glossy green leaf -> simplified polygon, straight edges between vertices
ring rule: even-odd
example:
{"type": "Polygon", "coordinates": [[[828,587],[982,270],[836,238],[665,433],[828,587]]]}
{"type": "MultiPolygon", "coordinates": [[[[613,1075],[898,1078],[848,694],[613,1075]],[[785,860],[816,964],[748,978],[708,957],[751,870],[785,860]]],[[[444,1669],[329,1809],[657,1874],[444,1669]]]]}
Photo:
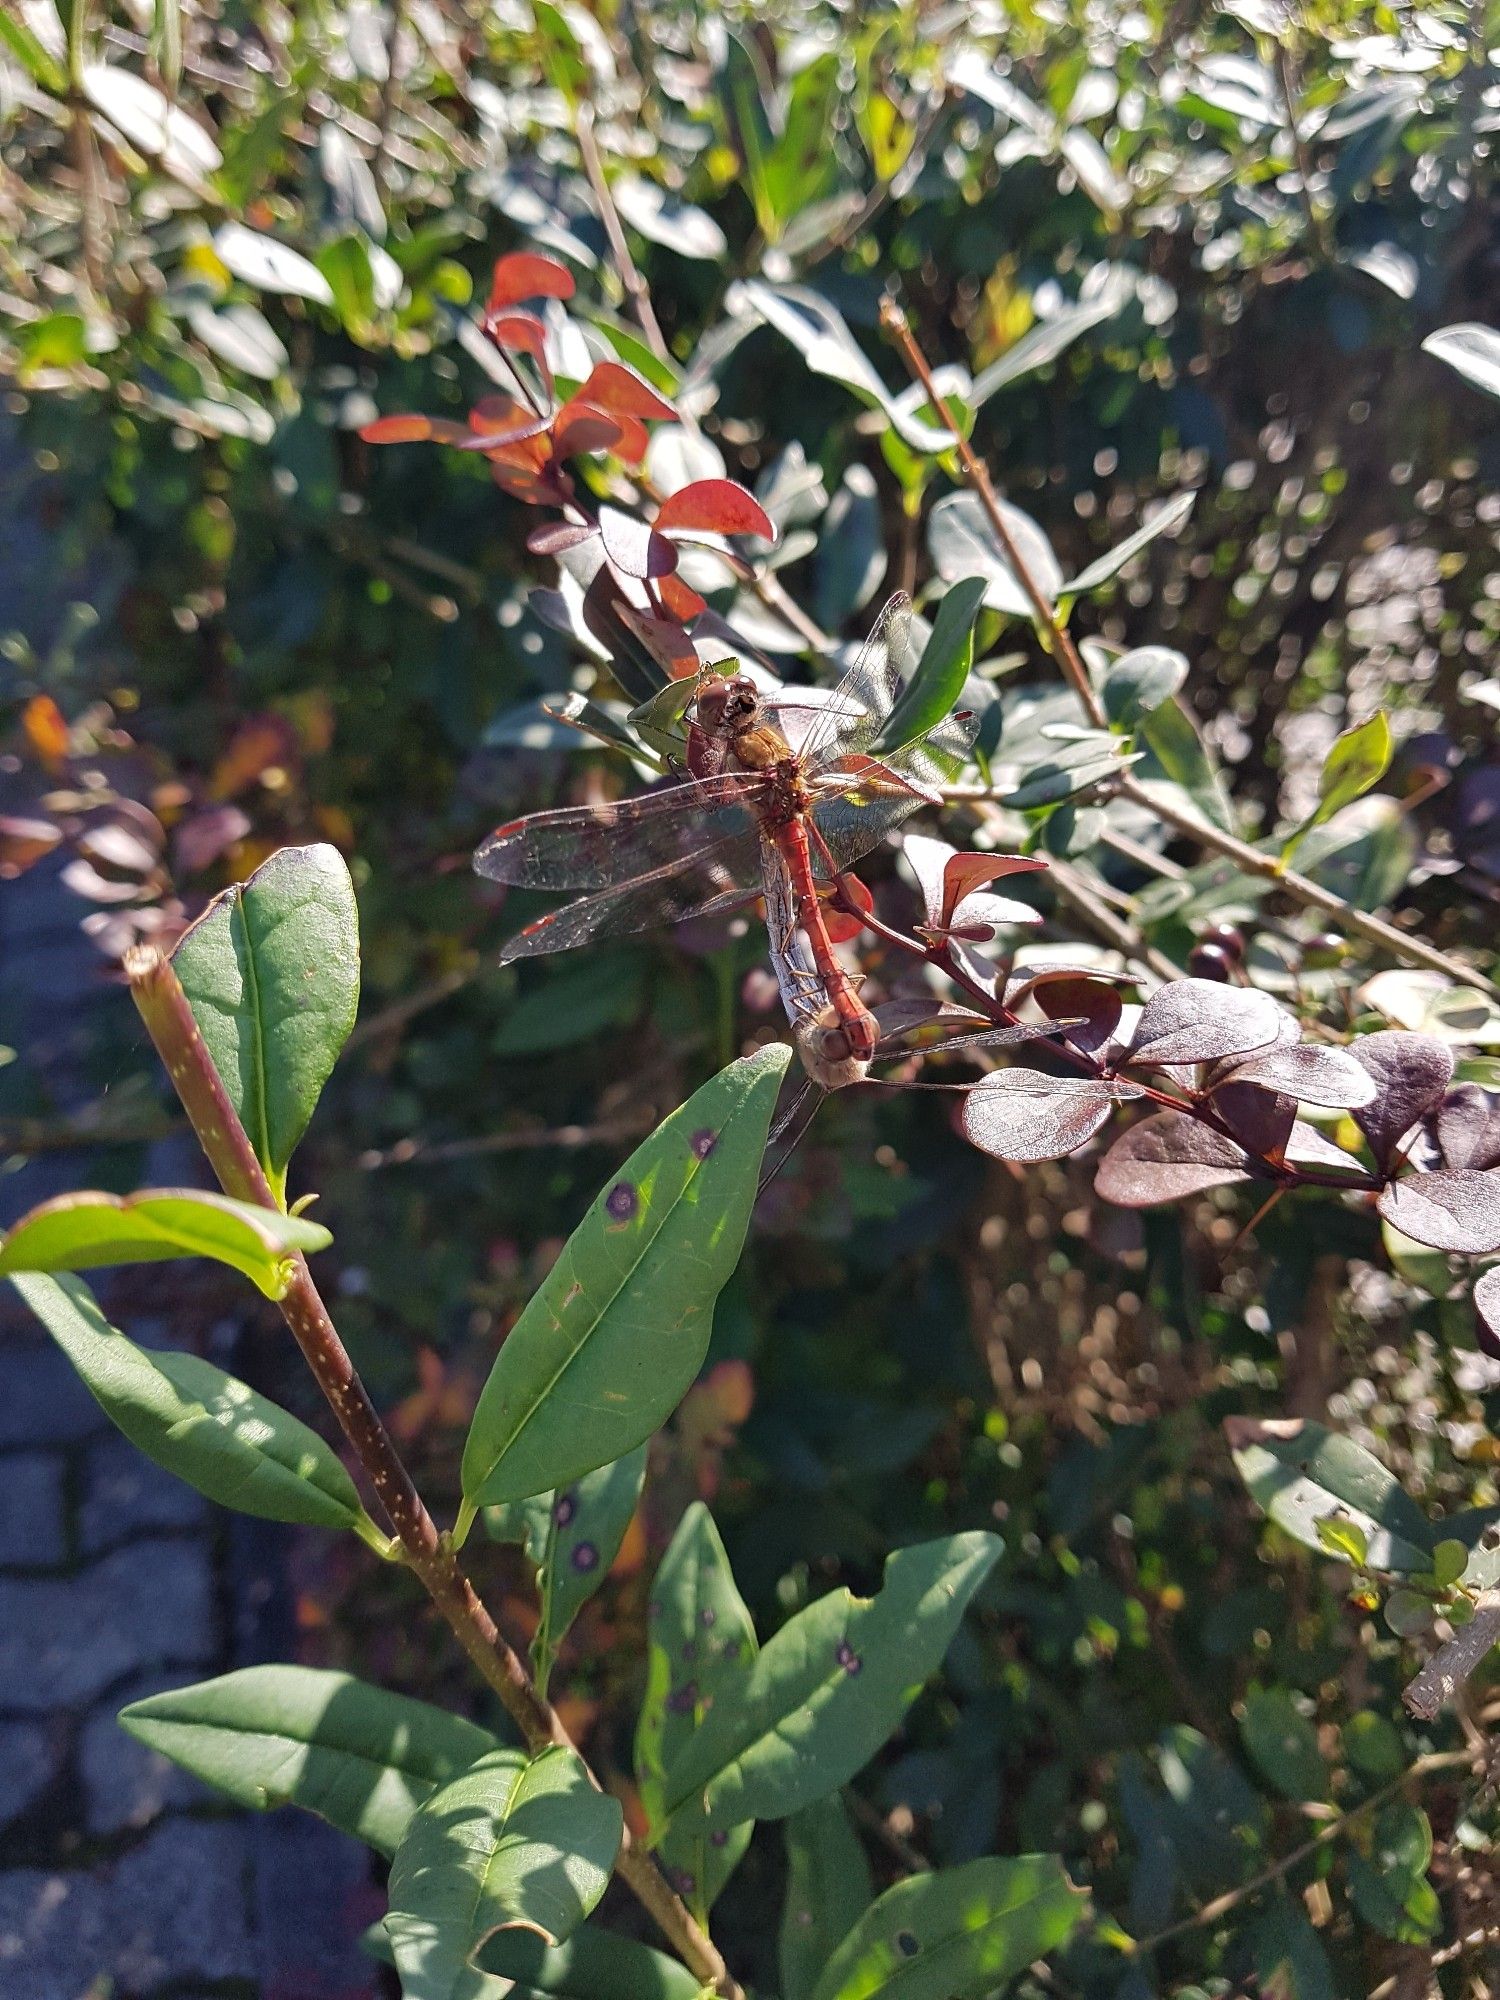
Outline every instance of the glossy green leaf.
{"type": "Polygon", "coordinates": [[[536,1682],[545,1691],[558,1650],[573,1620],[607,1575],[636,1509],[645,1475],[647,1447],[643,1444],[623,1458],[597,1469],[564,1490],[485,1510],[485,1526],[493,1539],[522,1542],[536,1570],[541,1613],[531,1650],[536,1682]]]}
{"type": "Polygon", "coordinates": [[[1162,535],[1179,531],[1191,514],[1196,496],[1191,492],[1180,494],[1154,511],[1136,530],[1066,583],[1059,594],[1063,598],[1072,599],[1088,594],[1116,576],[1136,554],[1162,535]]]}
{"type": "Polygon", "coordinates": [[[1373,788],[1389,768],[1393,752],[1393,740],[1385,711],[1378,711],[1364,723],[1342,733],[1330,748],[1320,773],[1317,807],[1283,844],[1281,859],[1286,864],[1307,833],[1331,819],[1335,814],[1373,788]]]}
{"type": "Polygon", "coordinates": [[[491,1938],[479,1953],[482,1971],[514,1981],[517,1993],[539,1993],[560,2000],[701,2000],[703,1986],[684,1965],[645,1945],[614,1934],[592,1923],[582,1923],[563,1944],[549,1948],[537,1935],[521,1931],[505,1931],[491,1938]]]}
{"type": "Polygon", "coordinates": [[[1473,386],[1492,396],[1500,396],[1500,331],[1480,323],[1460,323],[1436,330],[1422,341],[1422,350],[1445,362],[1473,386]]]}
{"type": "Polygon", "coordinates": [[[1373,1710],[1359,1710],[1342,1726],[1341,1737],[1344,1754],[1351,1767],[1371,1783],[1386,1783],[1400,1775],[1410,1761],[1398,1731],[1386,1717],[1373,1710]]]}
{"type": "Polygon", "coordinates": [[[1170,698],[1139,718],[1136,745],[1149,753],[1149,761],[1139,767],[1135,776],[1146,785],[1164,780],[1178,787],[1206,820],[1223,831],[1233,831],[1233,816],[1223,779],[1192,718],[1179,700],[1170,698]]]}
{"type": "Polygon", "coordinates": [[[649,1608],[647,1683],[635,1740],[635,1763],[640,1795],[661,1861],[697,1909],[707,1912],[743,1855],[753,1829],[749,1822],[721,1831],[716,1840],[702,1822],[689,1815],[666,1828],[665,1777],[716,1703],[735,1704],[758,1649],[753,1621],[735,1583],[719,1533],[706,1507],[697,1501],[688,1508],[658,1568],[652,1587],[649,1608]]]}
{"type": "Polygon", "coordinates": [[[1287,1688],[1252,1686],[1247,1694],[1240,1729],[1247,1752],[1263,1776],[1284,1796],[1297,1802],[1326,1800],[1329,1795],[1329,1773],[1319,1748],[1316,1728],[1298,1707],[1287,1688]]]}
{"type": "Polygon", "coordinates": [[[57,98],[64,96],[68,88],[67,74],[62,66],[26,23],[8,8],[0,8],[0,40],[39,86],[57,98]]]}
{"type": "Polygon", "coordinates": [[[343,859],[332,845],[280,849],[245,882],[225,891],[184,935],[171,956],[213,1061],[275,1191],[283,1191],[287,1166],[355,1019],[359,992],[358,920],[352,882],[343,859]]]}
{"type": "Polygon", "coordinates": [[[317,267],[329,284],[335,308],[346,329],[356,335],[368,327],[374,316],[377,306],[375,276],[369,247],[359,233],[351,233],[326,244],[317,257],[317,267]]]}
{"type": "Polygon", "coordinates": [[[301,1806],[390,1856],[395,1853],[413,1813],[434,1793],[498,1748],[495,1737],[465,1719],[421,1702],[374,1687],[344,1673],[286,1664],[245,1668],[198,1684],[150,1696],[121,1710],[120,1723],[127,1733],[244,1806],[260,1811],[288,1804],[301,1806]]]}
{"type": "Polygon", "coordinates": [[[785,1818],[845,1783],[874,1755],[898,1723],[926,1678],[939,1667],[968,1603],[1002,1551],[1000,1539],[981,1530],[900,1549],[888,1558],[883,1588],[874,1599],[857,1599],[845,1588],[830,1593],[791,1619],[764,1648],[729,1702],[719,1702],[668,1768],[664,1785],[665,1811],[703,1820],[711,1832],[752,1819],[785,1818]]]}
{"type": "Polygon", "coordinates": [[[1182,654],[1169,647],[1150,645],[1131,650],[1112,663],[1106,671],[1100,691],[1106,714],[1115,728],[1133,729],[1142,718],[1175,697],[1188,676],[1188,662],[1182,654]]]}
{"type": "Polygon", "coordinates": [[[288,1286],[292,1256],[325,1248],[333,1239],[323,1226],[203,1190],[148,1190],[126,1197],[89,1191],[56,1197],[23,1215],[0,1243],[0,1274],[76,1271],[112,1265],[205,1256],[242,1272],[269,1298],[281,1298],[288,1286]]]}
{"type": "Polygon", "coordinates": [[[1037,323],[974,379],[968,399],[971,409],[978,410],[993,394],[1056,360],[1080,336],[1121,311],[1119,295],[1064,306],[1059,312],[1037,323]]]}
{"type": "Polygon", "coordinates": [[[1396,1573],[1425,1572],[1430,1568],[1432,1531],[1420,1508],[1371,1453],[1325,1427],[1306,1420],[1265,1421],[1237,1417],[1226,1420],[1225,1429],[1237,1469],[1257,1504],[1290,1536],[1315,1552],[1327,1553],[1318,1524],[1347,1524],[1364,1536],[1365,1559],[1372,1569],[1396,1573]]]}
{"type": "Polygon", "coordinates": [[[1251,1952],[1264,2000],[1339,2000],[1331,1968],[1319,1936],[1303,1911],[1289,1897],[1282,1897],[1251,1924],[1248,1933],[1251,1952]]]}
{"type": "Polygon", "coordinates": [[[1432,1855],[1432,1836],[1427,1816],[1419,1807],[1403,1802],[1394,1802],[1381,1810],[1373,1827],[1371,1853],[1353,1852],[1348,1859],[1349,1888],[1354,1906],[1364,1920],[1387,1937],[1417,1946],[1429,1942],[1441,1928],[1442,1916],[1439,1900],[1426,1874],[1432,1855]]]}
{"type": "Polygon", "coordinates": [[[1087,1896],[1069,1881],[1057,1856],[1038,1854],[1005,1859],[988,1858],[900,1881],[873,1904],[829,1960],[813,1992],[813,2000],[876,2000],[899,1995],[901,2000],[982,2000],[1033,1963],[1065,1944],[1086,1916],[1087,1896]]]}
{"type": "Polygon", "coordinates": [[[779,1958],[782,2000],[810,2000],[825,1965],[868,1908],[874,1891],[868,1858],[850,1822],[842,1797],[836,1792],[785,1821],[788,1872],[779,1936],[779,1958]]]}
{"type": "MultiPolygon", "coordinates": [[[[976,494],[966,491],[946,496],[933,507],[927,524],[928,550],[939,576],[950,582],[978,575],[985,580],[984,603],[1007,616],[1034,619],[1033,603],[999,538],[987,511],[976,494]]],[[[1063,574],[1042,527],[1021,510],[1002,500],[996,504],[1004,528],[1031,580],[1048,603],[1054,603],[1063,585],[1063,574]]]]}
{"type": "Polygon", "coordinates": [[[966,577],[954,583],[940,602],[929,638],[915,670],[891,710],[872,751],[873,756],[889,756],[938,726],[956,707],[972,667],[975,621],[988,588],[984,577],[966,577]]]}
{"type": "Polygon", "coordinates": [[[468,1989],[475,1956],[496,1932],[515,1927],[531,1932],[548,1946],[566,1939],[598,1901],[608,1883],[623,1833],[620,1802],[595,1789],[577,1752],[557,1744],[532,1757],[518,1750],[493,1750],[424,1802],[413,1815],[391,1867],[387,1924],[405,2000],[458,2000],[468,1989]]]}
{"type": "Polygon", "coordinates": [[[53,1336],[111,1421],[148,1457],[218,1503],[261,1518],[372,1532],[349,1474],[328,1444],[291,1414],[197,1355],[174,1352],[149,1353],[109,1324],[82,1280],[37,1274],[13,1277],[15,1288],[53,1336]]]}
{"type": "Polygon", "coordinates": [[[754,1200],[767,1129],[791,1051],[776,1043],[728,1066],[662,1123],[598,1197],[508,1336],[481,1395],[463,1455],[463,1491],[470,1508],[559,1488],[634,1449],[666,1419],[696,1375],[708,1348],[714,1301],[738,1260],[754,1200]]]}

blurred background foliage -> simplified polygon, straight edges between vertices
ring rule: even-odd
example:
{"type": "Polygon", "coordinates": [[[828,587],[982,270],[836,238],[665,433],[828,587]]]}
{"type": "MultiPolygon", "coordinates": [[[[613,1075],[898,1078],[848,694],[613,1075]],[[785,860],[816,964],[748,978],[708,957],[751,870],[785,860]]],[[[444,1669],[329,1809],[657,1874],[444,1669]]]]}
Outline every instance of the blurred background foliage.
{"type": "MultiPolygon", "coordinates": [[[[1070,577],[1120,541],[1157,499],[1191,490],[1195,508],[1077,613],[1090,640],[1177,648],[1189,661],[1173,778],[1200,800],[1224,785],[1250,838],[1300,821],[1337,732],[1387,708],[1397,749],[1386,784],[1304,843],[1299,867],[1445,947],[1493,954],[1500,858],[1496,408],[1418,349],[1436,326],[1500,319],[1494,19],[1482,4],[1256,0],[757,8],[435,0],[117,4],[0,0],[0,507],[0,874],[51,868],[99,952],[99,982],[131,937],[171,937],[211,894],[285,841],[334,840],[357,874],[365,951],[364,1014],[304,1167],[338,1238],[340,1325],[437,1498],[494,1347],[609,1166],[695,1083],[779,1018],[753,923],[647,939],[519,970],[494,964],[520,913],[470,875],[469,851],[499,817],[620,782],[542,703],[596,683],[529,527],[478,458],[422,447],[374,453],[356,432],[381,411],[464,413],[497,367],[472,321],[496,255],[529,244],[570,265],[580,290],[556,340],[630,362],[692,421],[658,430],[646,476],[661,490],[722,470],[760,493],[783,537],[755,579],[711,598],[741,638],[792,670],[814,621],[833,651],[869,626],[885,590],[952,579],[930,511],[956,484],[876,323],[894,286],[1004,491],[1042,525],[1070,577]]],[[[1056,1847],[1137,1951],[1100,1933],[1036,1989],[1110,1995],[1492,1993],[1499,1908],[1490,1796],[1458,1757],[1486,1698],[1427,1728],[1403,1720],[1398,1691],[1418,1657],[1352,1571],[1267,1526],[1239,1483],[1219,1423],[1230,1414],[1319,1417],[1374,1450],[1428,1514],[1494,1504],[1498,1394],[1448,1259],[1385,1242],[1374,1214],[1303,1193],[1247,1234],[1232,1197],[1136,1217],[1097,1207],[1087,1159],[1016,1171],[956,1143],[945,1098],[870,1091],[830,1104],[777,1182],[718,1318],[713,1366],[656,1448],[645,1513],[564,1656],[564,1713],[624,1785],[648,1566],[688,1497],[710,1497],[763,1634],[838,1574],[869,1583],[892,1542],[997,1522],[1008,1540],[1001,1576],[860,1801],[878,1868],[1056,1847]]],[[[1300,1006],[1431,1030],[1434,990],[1408,978],[1367,996],[1375,965],[1152,819],[1054,793],[997,826],[1064,861],[1085,904],[1042,879],[1043,945],[1104,953],[1087,901],[1178,967],[1215,923],[1241,927],[1252,974],[1300,1006]]],[[[164,1114],[125,1008],[105,1009],[88,1055],[97,1095],[65,1113],[45,1066],[0,1068],[0,1169],[81,1134],[110,1140],[110,1184],[129,1185],[164,1114]]],[[[306,1655],[467,1700],[396,1580],[306,1551],[306,1655]]],[[[1057,680],[1026,623],[984,612],[977,686],[1024,777],[1057,680]]],[[[767,1911],[784,1863],[763,1831],[720,1911],[729,1953],[775,1982],[767,1911]]],[[[1497,1085],[1497,1016],[1483,1006],[1443,1028],[1471,1081],[1497,1085]]],[[[601,462],[595,495],[633,490],[601,462]]]]}

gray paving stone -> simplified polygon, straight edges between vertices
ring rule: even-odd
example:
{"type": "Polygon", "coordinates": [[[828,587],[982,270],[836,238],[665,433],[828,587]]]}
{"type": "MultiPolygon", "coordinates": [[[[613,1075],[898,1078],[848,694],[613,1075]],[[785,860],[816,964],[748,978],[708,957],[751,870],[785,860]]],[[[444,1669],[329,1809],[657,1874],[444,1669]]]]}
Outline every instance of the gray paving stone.
{"type": "Polygon", "coordinates": [[[207,1545],[194,1541],[143,1540],[102,1559],[69,1579],[0,1579],[0,1706],[32,1714],[93,1703],[115,1680],[153,1666],[206,1661],[214,1651],[214,1606],[212,1568],[207,1545]]]}
{"type": "Polygon", "coordinates": [[[149,1676],[116,1690],[84,1723],[78,1743],[78,1764],[83,1786],[85,1824],[91,1833],[102,1835],[150,1825],[166,1808],[200,1803],[212,1796],[207,1788],[159,1754],[132,1738],[118,1725],[118,1710],[130,1702],[182,1683],[182,1674],[149,1676]]]}
{"type": "Polygon", "coordinates": [[[60,1765],[59,1747],[52,1729],[30,1722],[0,1723],[0,1825],[8,1825],[28,1809],[51,1781],[60,1765]]]}
{"type": "Polygon", "coordinates": [[[129,1992],[150,1993],[171,1982],[255,1977],[257,1948],[249,1926],[247,1826],[239,1820],[182,1820],[168,1821],[122,1859],[105,1880],[104,1897],[110,1936],[109,1962],[100,1967],[129,1992]]]}
{"type": "Polygon", "coordinates": [[[358,1948],[359,1934],[384,1910],[384,1898],[374,1890],[369,1851],[359,1842],[304,1814],[288,1810],[265,1816],[249,1828],[254,1877],[252,1909],[261,1952],[260,1974],[265,1992],[295,1996],[297,2000],[351,2000],[376,1993],[378,1976],[369,1957],[358,1948]]]}
{"type": "Polygon", "coordinates": [[[53,1453],[23,1452],[0,1457],[0,1567],[54,1568],[67,1558],[63,1459],[53,1453]]]}
{"type": "Polygon", "coordinates": [[[30,1869],[0,1872],[0,1992],[26,2000],[79,2000],[102,1970],[106,1944],[105,1894],[100,1883],[87,1873],[58,1873],[30,1869]]]}
{"type": "Polygon", "coordinates": [[[61,1351],[49,1344],[0,1335],[0,1448],[72,1442],[104,1427],[107,1420],[61,1351]]]}
{"type": "MultiPolygon", "coordinates": [[[[202,1527],[209,1515],[208,1503],[192,1488],[151,1461],[118,1432],[112,1432],[92,1445],[87,1455],[84,1492],[79,1515],[80,1538],[84,1553],[92,1554],[148,1532],[202,1527]]],[[[0,1462],[0,1481],[4,1476],[4,1465],[0,1462]]]]}

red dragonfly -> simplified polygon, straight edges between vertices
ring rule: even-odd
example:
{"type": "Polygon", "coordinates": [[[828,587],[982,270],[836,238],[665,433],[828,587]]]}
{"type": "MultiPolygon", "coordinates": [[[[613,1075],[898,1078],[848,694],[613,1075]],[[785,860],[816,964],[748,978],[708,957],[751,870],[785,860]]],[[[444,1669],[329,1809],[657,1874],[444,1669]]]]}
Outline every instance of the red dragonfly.
{"type": "Polygon", "coordinates": [[[477,851],[474,867],[486,877],[531,890],[573,891],[577,899],[531,924],[506,945],[501,962],[717,912],[761,893],[772,923],[793,919],[806,938],[818,979],[854,1062],[870,1060],[881,1031],[833,949],[818,884],[831,884],[960,768],[977,729],[974,717],[960,713],[888,757],[871,755],[901,687],[911,613],[910,601],[900,593],[891,600],[840,687],[822,700],[806,688],[763,694],[748,676],[711,673],[700,680],[690,705],[686,776],[668,786],[618,803],[540,812],[499,827],[477,851]]]}

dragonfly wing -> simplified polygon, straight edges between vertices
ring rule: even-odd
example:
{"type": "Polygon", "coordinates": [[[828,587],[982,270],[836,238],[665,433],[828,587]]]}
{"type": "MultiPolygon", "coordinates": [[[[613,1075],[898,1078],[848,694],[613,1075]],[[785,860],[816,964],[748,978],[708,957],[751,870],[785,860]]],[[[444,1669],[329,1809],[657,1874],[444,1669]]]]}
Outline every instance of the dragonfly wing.
{"type": "MultiPolygon", "coordinates": [[[[521,888],[592,893],[620,888],[669,868],[686,865],[713,844],[733,844],[756,831],[755,801],[766,787],[763,778],[734,772],[705,780],[685,780],[636,797],[595,805],[538,812],[500,826],[477,850],[473,863],[478,874],[521,888]]],[[[758,882],[757,838],[750,838],[748,889],[758,882]]]]}
{"type": "Polygon", "coordinates": [[[757,825],[653,871],[583,897],[541,917],[508,942],[501,954],[501,965],[525,957],[569,949],[608,936],[627,934],[667,925],[726,908],[743,899],[758,880],[760,837],[757,825]]]}
{"type": "MultiPolygon", "coordinates": [[[[815,811],[816,823],[840,871],[849,867],[945,785],[952,784],[965,768],[979,723],[972,714],[952,714],[929,733],[886,759],[869,761],[861,772],[858,753],[853,754],[849,790],[837,791],[839,773],[825,767],[816,781],[825,794],[815,811]]],[[[828,873],[825,861],[818,872],[828,873]]]]}
{"type": "Polygon", "coordinates": [[[823,706],[824,710],[804,737],[800,751],[812,768],[866,749],[874,742],[893,705],[909,665],[912,604],[904,591],[891,596],[846,674],[823,706]]]}

